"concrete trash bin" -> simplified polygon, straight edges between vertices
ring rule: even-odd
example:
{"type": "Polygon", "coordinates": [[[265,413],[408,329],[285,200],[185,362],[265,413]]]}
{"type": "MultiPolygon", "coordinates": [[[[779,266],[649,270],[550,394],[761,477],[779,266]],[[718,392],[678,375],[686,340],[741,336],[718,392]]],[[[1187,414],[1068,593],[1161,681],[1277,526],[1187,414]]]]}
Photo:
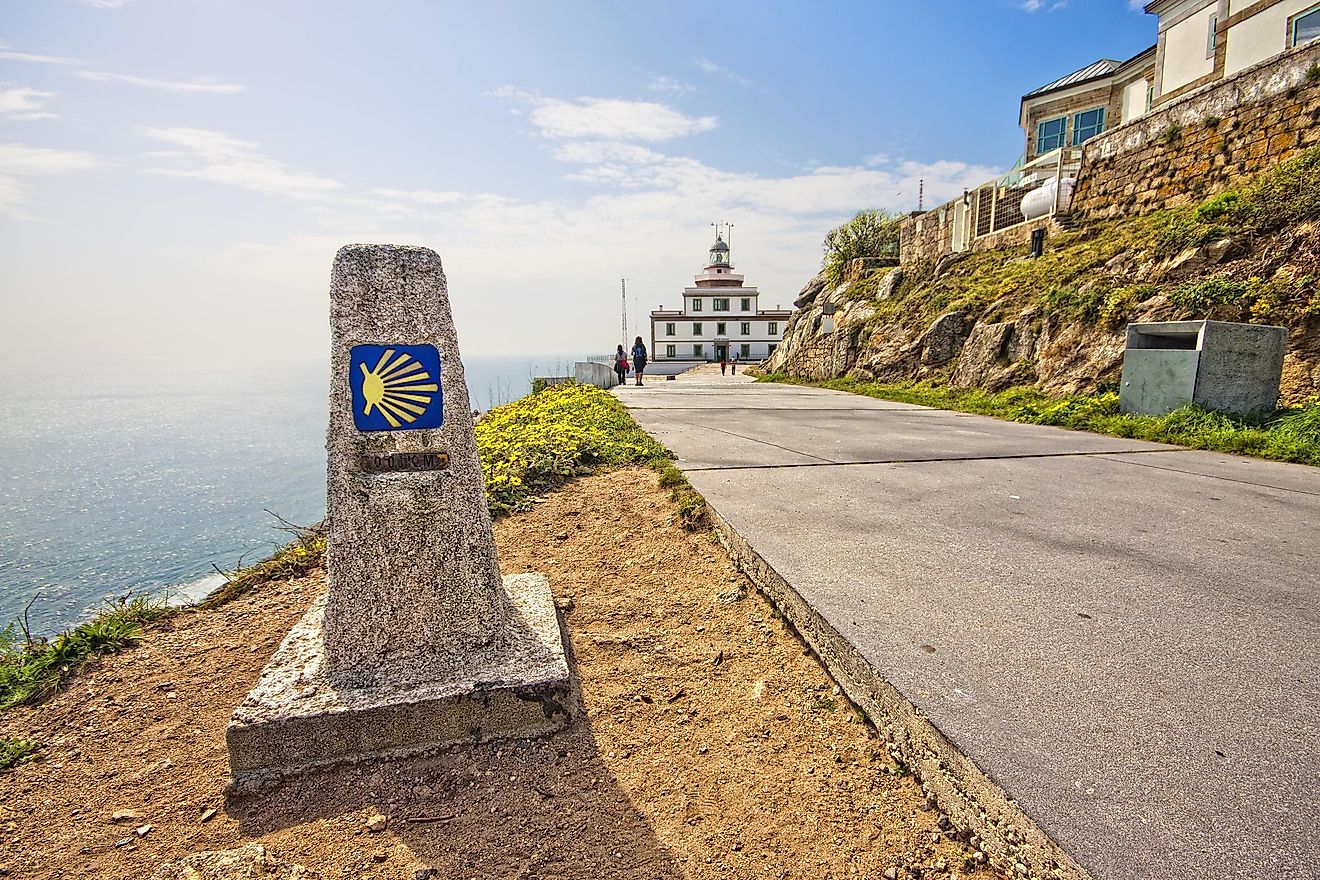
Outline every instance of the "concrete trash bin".
{"type": "Polygon", "coordinates": [[[1182,321],[1129,324],[1120,390],[1120,410],[1125,413],[1161,415],[1190,403],[1239,416],[1255,416],[1270,413],[1277,405],[1287,334],[1285,327],[1213,321],[1182,321]]]}

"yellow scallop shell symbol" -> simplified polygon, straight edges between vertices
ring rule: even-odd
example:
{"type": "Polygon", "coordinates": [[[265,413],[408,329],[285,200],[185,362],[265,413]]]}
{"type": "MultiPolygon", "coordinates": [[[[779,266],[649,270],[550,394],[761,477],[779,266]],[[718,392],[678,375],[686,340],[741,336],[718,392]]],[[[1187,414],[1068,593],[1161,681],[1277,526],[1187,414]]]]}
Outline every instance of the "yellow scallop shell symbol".
{"type": "Polygon", "coordinates": [[[378,410],[392,428],[398,428],[403,424],[411,423],[424,413],[431,402],[438,386],[424,366],[409,354],[404,353],[395,358],[395,350],[387,349],[370,372],[364,362],[359,364],[363,374],[362,391],[366,404],[362,415],[369,416],[373,408],[378,410]]]}

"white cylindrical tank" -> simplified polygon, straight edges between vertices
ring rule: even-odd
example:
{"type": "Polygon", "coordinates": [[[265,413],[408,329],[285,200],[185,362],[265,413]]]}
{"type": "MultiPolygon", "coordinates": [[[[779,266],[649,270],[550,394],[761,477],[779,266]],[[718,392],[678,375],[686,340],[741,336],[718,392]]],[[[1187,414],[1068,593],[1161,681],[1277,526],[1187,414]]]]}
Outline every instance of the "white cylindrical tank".
{"type": "MultiPolygon", "coordinates": [[[[1032,220],[1049,214],[1054,206],[1057,180],[1053,180],[1027,194],[1021,202],[1020,210],[1025,220],[1032,220]]],[[[1058,195],[1058,209],[1067,210],[1071,200],[1074,182],[1072,178],[1063,178],[1058,195]]]]}

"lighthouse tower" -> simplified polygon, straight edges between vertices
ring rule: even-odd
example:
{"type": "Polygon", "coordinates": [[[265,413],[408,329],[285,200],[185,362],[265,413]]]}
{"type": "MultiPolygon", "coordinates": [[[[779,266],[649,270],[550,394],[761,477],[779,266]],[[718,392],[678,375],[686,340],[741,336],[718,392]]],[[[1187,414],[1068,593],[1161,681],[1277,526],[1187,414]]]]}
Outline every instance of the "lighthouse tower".
{"type": "Polygon", "coordinates": [[[693,285],[682,290],[683,304],[682,309],[666,310],[663,305],[651,312],[651,365],[647,370],[662,374],[677,373],[702,363],[736,358],[743,363],[756,363],[769,356],[779,344],[791,310],[762,310],[759,305],[759,290],[745,284],[744,276],[735,272],[725,232],[717,224],[717,237],[709,249],[705,267],[695,276],[693,285]]]}

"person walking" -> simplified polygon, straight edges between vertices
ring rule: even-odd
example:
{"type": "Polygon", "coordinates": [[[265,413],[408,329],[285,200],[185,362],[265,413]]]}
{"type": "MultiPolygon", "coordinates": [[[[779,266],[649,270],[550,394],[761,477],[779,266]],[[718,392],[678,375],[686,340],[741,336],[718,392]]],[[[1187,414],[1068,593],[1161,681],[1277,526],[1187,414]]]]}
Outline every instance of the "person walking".
{"type": "Polygon", "coordinates": [[[737,368],[739,361],[739,355],[735,352],[732,358],[731,365],[732,375],[736,376],[737,372],[737,368]]]}
{"type": "Polygon", "coordinates": [[[647,350],[644,344],[641,336],[637,336],[632,351],[632,364],[636,380],[635,384],[639,387],[643,385],[643,372],[647,363],[647,350]]]}
{"type": "Polygon", "coordinates": [[[725,375],[726,369],[726,362],[727,364],[726,358],[722,356],[720,361],[721,375],[725,375]]]}
{"type": "Polygon", "coordinates": [[[623,345],[619,344],[616,352],[614,356],[614,368],[620,385],[626,384],[626,375],[629,368],[628,357],[624,350],[623,345]]]}

